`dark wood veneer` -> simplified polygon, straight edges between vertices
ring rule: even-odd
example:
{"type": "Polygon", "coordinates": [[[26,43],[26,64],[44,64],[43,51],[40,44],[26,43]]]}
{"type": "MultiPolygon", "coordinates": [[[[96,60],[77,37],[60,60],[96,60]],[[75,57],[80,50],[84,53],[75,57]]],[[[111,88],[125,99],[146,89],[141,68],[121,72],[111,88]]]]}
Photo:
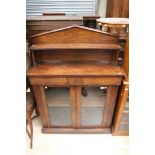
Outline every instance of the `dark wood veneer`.
{"type": "Polygon", "coordinates": [[[30,41],[31,47],[30,47],[32,58],[33,66],[28,70],[27,75],[31,84],[33,88],[41,118],[43,130],[41,130],[45,133],[111,133],[111,126],[115,104],[118,88],[124,76],[124,73],[121,67],[119,67],[117,63],[119,51],[120,47],[118,43],[118,37],[114,35],[96,30],[80,26],[74,25],[73,26],[43,33],[36,35],[32,36],[30,41]],[[81,125],[81,89],[86,86],[90,87],[97,86],[95,87],[106,86],[107,88],[107,94],[105,100],[103,115],[101,124],[96,126],[92,125],[86,126],[81,125]],[[72,122],[71,127],[67,126],[64,127],[60,125],[56,127],[55,125],[51,123],[53,118],[49,115],[48,106],[46,103],[46,99],[44,87],[46,86],[51,87],[68,87],[70,91],[71,111],[71,118],[72,122]]]}

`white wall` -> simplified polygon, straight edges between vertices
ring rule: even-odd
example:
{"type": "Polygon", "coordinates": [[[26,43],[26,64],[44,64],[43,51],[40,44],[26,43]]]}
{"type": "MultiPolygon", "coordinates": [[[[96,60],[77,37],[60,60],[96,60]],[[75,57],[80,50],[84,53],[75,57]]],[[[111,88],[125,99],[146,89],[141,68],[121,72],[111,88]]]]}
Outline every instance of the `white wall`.
{"type": "Polygon", "coordinates": [[[106,16],[106,12],[107,0],[98,0],[98,15],[103,16],[101,17],[105,17],[106,16]]]}

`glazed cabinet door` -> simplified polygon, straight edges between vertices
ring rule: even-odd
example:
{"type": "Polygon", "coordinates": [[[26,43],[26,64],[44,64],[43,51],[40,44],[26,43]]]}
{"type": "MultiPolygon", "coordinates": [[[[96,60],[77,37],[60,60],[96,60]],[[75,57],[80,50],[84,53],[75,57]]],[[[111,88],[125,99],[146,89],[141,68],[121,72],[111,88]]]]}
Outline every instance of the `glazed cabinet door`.
{"type": "Polygon", "coordinates": [[[111,126],[112,120],[115,104],[118,88],[118,86],[106,86],[98,87],[100,86],[92,87],[83,87],[84,90],[86,95],[82,95],[82,87],[80,86],[70,86],[70,94],[72,109],[72,127],[75,128],[97,128],[95,127],[102,128],[110,128],[111,126]]]}
{"type": "Polygon", "coordinates": [[[73,109],[70,98],[70,88],[68,87],[47,87],[49,88],[45,88],[46,100],[47,105],[48,109],[48,111],[50,118],[51,127],[71,127],[72,125],[72,117],[71,117],[73,109]]]}
{"type": "Polygon", "coordinates": [[[97,128],[95,127],[102,128],[110,128],[111,126],[111,125],[115,103],[117,92],[118,86],[97,86],[95,87],[85,87],[85,88],[87,95],[88,96],[85,96],[81,95],[81,100],[80,104],[78,104],[80,107],[78,111],[80,111],[78,114],[80,113],[80,117],[78,117],[80,120],[80,127],[83,128],[97,128]]]}
{"type": "MultiPolygon", "coordinates": [[[[46,88],[45,86],[33,86],[34,91],[36,99],[37,99],[38,108],[40,113],[42,123],[44,128],[72,128],[76,129],[83,128],[111,128],[112,119],[115,105],[116,98],[117,94],[118,86],[91,86],[87,87],[87,86],[83,87],[78,85],[72,85],[68,87],[50,87],[46,88]],[[85,91],[85,95],[83,95],[82,91],[82,87],[85,91]]],[[[74,83],[79,83],[80,80],[73,80],[74,83]]]]}

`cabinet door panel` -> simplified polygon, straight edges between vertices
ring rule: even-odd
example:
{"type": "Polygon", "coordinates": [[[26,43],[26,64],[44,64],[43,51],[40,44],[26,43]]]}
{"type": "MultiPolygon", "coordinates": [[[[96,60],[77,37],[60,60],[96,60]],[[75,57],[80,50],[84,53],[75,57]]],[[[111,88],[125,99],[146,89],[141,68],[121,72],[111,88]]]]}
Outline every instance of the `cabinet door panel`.
{"type": "Polygon", "coordinates": [[[51,123],[52,127],[57,126],[71,126],[71,111],[72,111],[70,99],[69,92],[69,88],[64,87],[48,87],[46,90],[46,99],[48,107],[48,111],[51,119],[51,123]]]}
{"type": "Polygon", "coordinates": [[[87,96],[82,96],[81,99],[81,126],[101,126],[102,122],[103,113],[105,100],[106,93],[106,89],[102,89],[99,87],[85,87],[85,90],[87,94],[87,96]]]}

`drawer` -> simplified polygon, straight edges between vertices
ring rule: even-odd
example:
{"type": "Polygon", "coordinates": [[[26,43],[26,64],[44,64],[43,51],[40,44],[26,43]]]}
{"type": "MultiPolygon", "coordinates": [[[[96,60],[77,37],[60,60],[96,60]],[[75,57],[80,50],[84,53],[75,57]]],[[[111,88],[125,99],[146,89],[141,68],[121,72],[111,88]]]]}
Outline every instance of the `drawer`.
{"type": "Polygon", "coordinates": [[[86,77],[87,78],[83,78],[83,85],[90,86],[88,85],[96,86],[100,85],[98,86],[105,85],[120,85],[121,81],[121,77],[90,77],[92,78],[86,77]]]}
{"type": "Polygon", "coordinates": [[[67,84],[67,78],[29,78],[30,83],[33,85],[38,85],[51,86],[49,85],[56,86],[66,86],[67,84]]]}
{"type": "Polygon", "coordinates": [[[49,85],[54,86],[59,86],[76,85],[93,86],[110,85],[120,85],[121,81],[121,78],[119,77],[92,77],[76,78],[76,77],[74,78],[70,77],[72,78],[63,77],[61,78],[57,77],[59,78],[54,77],[53,79],[53,77],[45,78],[44,78],[33,77],[29,78],[29,80],[32,85],[38,85],[51,86],[49,85]]]}
{"type": "Polygon", "coordinates": [[[78,85],[82,85],[82,78],[68,78],[68,85],[76,85],[74,86],[78,85]]]}

